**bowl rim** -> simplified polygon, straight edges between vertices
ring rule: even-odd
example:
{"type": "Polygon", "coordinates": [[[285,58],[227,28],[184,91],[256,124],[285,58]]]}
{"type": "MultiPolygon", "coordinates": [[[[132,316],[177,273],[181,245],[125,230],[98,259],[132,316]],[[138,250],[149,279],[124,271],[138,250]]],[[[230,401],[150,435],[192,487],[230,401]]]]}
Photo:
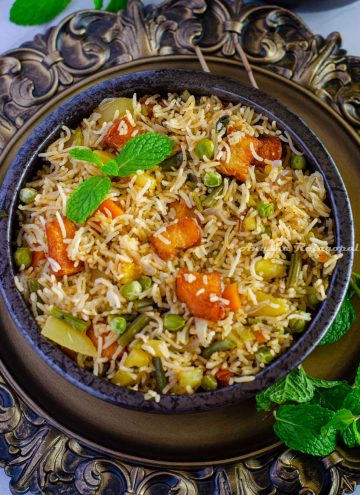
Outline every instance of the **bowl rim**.
{"type": "Polygon", "coordinates": [[[353,259],[354,231],[350,202],[344,184],[335,164],[321,142],[302,120],[277,100],[256,89],[246,86],[231,78],[200,72],[178,69],[169,69],[135,72],[110,79],[89,88],[65,102],[48,115],[28,137],[9,166],[0,189],[0,208],[8,212],[9,218],[0,220],[0,290],[6,306],[19,331],[44,361],[62,377],[74,385],[96,397],[120,406],[141,411],[167,413],[191,413],[228,405],[253,396],[279,379],[303,361],[321,339],[333,320],[345,296],[351,273],[353,259]],[[198,392],[192,395],[163,395],[159,403],[144,399],[144,393],[117,386],[105,379],[96,377],[90,372],[80,367],[56,347],[42,337],[30,310],[15,285],[12,258],[13,233],[19,192],[23,184],[33,173],[39,153],[55,140],[64,124],[72,126],[90,113],[104,97],[129,95],[134,92],[145,93],[150,86],[152,94],[168,91],[177,92],[187,89],[196,94],[215,94],[224,100],[241,102],[277,121],[280,129],[288,131],[298,148],[302,149],[323,177],[335,225],[336,245],[350,248],[344,252],[330,280],[327,299],[320,306],[308,328],[292,346],[269,365],[256,374],[253,382],[239,383],[211,392],[198,392]]]}

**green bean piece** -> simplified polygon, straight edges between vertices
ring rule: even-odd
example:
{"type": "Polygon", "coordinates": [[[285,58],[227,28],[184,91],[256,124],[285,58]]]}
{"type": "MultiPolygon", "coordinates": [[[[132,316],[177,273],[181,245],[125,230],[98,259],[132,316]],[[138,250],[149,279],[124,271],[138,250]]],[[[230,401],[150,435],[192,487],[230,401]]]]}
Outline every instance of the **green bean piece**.
{"type": "Polygon", "coordinates": [[[138,332],[139,332],[149,323],[150,319],[149,315],[144,314],[140,314],[127,328],[125,332],[121,335],[118,341],[121,346],[124,347],[128,345],[132,340],[138,332]]]}
{"type": "Polygon", "coordinates": [[[14,254],[14,259],[15,263],[19,268],[23,266],[27,268],[31,265],[32,259],[32,257],[30,249],[26,247],[20,247],[18,248],[17,248],[14,254]]]}
{"type": "Polygon", "coordinates": [[[317,296],[316,290],[312,287],[308,287],[307,290],[307,295],[306,302],[307,300],[307,305],[311,310],[315,310],[316,309],[320,302],[320,301],[317,296]]]}
{"type": "Polygon", "coordinates": [[[205,391],[213,391],[217,389],[218,385],[217,381],[214,376],[208,374],[202,377],[201,386],[205,391]]]}
{"type": "Polygon", "coordinates": [[[179,169],[183,162],[183,154],[181,151],[162,161],[159,165],[164,172],[172,171],[175,170],[179,169]]]}
{"type": "MultiPolygon", "coordinates": [[[[289,327],[290,333],[301,333],[305,330],[307,321],[303,319],[292,319],[290,320],[289,321],[289,327]]],[[[296,311],[292,314],[302,314],[302,312],[300,311],[296,311]]]]}
{"type": "Polygon", "coordinates": [[[271,349],[267,346],[261,346],[256,353],[256,359],[260,362],[265,364],[269,364],[274,358],[273,353],[272,355],[271,349]]]}
{"type": "Polygon", "coordinates": [[[203,210],[203,204],[202,206],[201,200],[198,194],[194,191],[193,193],[192,191],[192,198],[195,204],[195,205],[199,212],[202,212],[203,210]]]}
{"type": "Polygon", "coordinates": [[[142,298],[144,299],[139,299],[135,301],[134,300],[133,306],[136,311],[145,307],[151,306],[155,303],[154,302],[151,298],[142,298]]]}
{"type": "Polygon", "coordinates": [[[230,123],[230,118],[228,115],[224,115],[220,117],[216,123],[215,128],[216,132],[219,133],[223,131],[225,131],[223,135],[223,137],[227,136],[227,133],[228,127],[230,123]]]}
{"type": "Polygon", "coordinates": [[[214,155],[214,142],[208,138],[204,138],[196,145],[195,150],[196,155],[202,160],[204,156],[209,159],[212,159],[214,155]]]}
{"type": "Polygon", "coordinates": [[[261,202],[262,203],[257,204],[257,209],[258,213],[261,218],[265,218],[269,217],[273,215],[275,211],[275,209],[274,204],[261,202]]]}
{"type": "Polygon", "coordinates": [[[305,157],[302,155],[298,155],[294,153],[292,153],[290,161],[290,167],[295,170],[301,170],[305,168],[307,163],[305,157]]]}
{"type": "Polygon", "coordinates": [[[191,95],[191,94],[186,88],[181,94],[181,96],[180,97],[183,102],[186,102],[189,98],[191,95]]]}
{"type": "Polygon", "coordinates": [[[121,291],[121,293],[126,300],[129,301],[133,301],[139,298],[143,290],[141,284],[137,281],[130,281],[126,283],[125,283],[121,291]]]}
{"type": "Polygon", "coordinates": [[[202,204],[204,208],[208,208],[212,206],[216,201],[218,199],[218,195],[222,193],[224,188],[223,184],[215,188],[207,195],[202,204]]]}
{"type": "Polygon", "coordinates": [[[90,321],[85,321],[74,316],[61,310],[61,309],[55,306],[54,306],[52,310],[48,314],[64,321],[75,329],[80,331],[82,333],[86,333],[87,330],[90,326],[90,321]]]}
{"type": "Polygon", "coordinates": [[[33,202],[37,194],[37,191],[33,188],[24,188],[20,190],[20,199],[23,203],[28,204],[34,203],[33,202]]]}
{"type": "Polygon", "coordinates": [[[298,285],[302,268],[302,259],[300,254],[298,253],[292,253],[291,258],[289,272],[286,287],[288,288],[292,287],[296,287],[298,285]]]}
{"type": "Polygon", "coordinates": [[[250,325],[254,324],[261,323],[261,319],[257,318],[249,317],[247,319],[247,323],[250,325]]]}
{"type": "Polygon", "coordinates": [[[8,217],[8,213],[4,210],[0,210],[0,218],[6,218],[8,217]]]}
{"type": "Polygon", "coordinates": [[[220,173],[216,172],[210,172],[205,174],[204,179],[203,181],[206,187],[211,188],[220,186],[222,183],[222,177],[220,173]]]}
{"type": "Polygon", "coordinates": [[[157,357],[153,357],[152,360],[155,371],[156,388],[157,392],[161,394],[167,383],[165,374],[162,363],[161,358],[157,357]]]}
{"type": "Polygon", "coordinates": [[[118,315],[109,315],[108,318],[108,322],[110,327],[112,331],[121,335],[125,332],[127,327],[127,323],[126,319],[122,316],[118,315]]]}
{"type": "Polygon", "coordinates": [[[152,287],[153,283],[151,277],[147,276],[142,276],[137,280],[140,284],[142,288],[143,292],[144,291],[152,287]]]}
{"type": "Polygon", "coordinates": [[[216,352],[226,351],[234,349],[236,346],[234,342],[230,340],[221,340],[213,343],[204,349],[202,356],[207,359],[211,357],[211,355],[215,353],[216,352]]]}
{"type": "Polygon", "coordinates": [[[164,328],[170,331],[175,332],[179,331],[183,329],[185,325],[185,320],[182,316],[175,314],[165,314],[163,318],[163,322],[164,328]]]}
{"type": "Polygon", "coordinates": [[[30,279],[28,282],[28,288],[30,293],[34,293],[43,288],[43,287],[38,280],[39,279],[30,279]]]}

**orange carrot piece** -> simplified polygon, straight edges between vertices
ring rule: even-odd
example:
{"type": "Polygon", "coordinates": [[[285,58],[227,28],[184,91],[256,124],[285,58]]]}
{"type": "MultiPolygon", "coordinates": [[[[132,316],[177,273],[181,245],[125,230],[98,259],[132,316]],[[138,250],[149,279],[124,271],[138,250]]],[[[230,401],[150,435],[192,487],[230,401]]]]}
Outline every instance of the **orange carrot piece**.
{"type": "Polygon", "coordinates": [[[176,283],[176,292],[178,297],[187,307],[190,313],[196,317],[211,321],[219,321],[225,317],[225,309],[221,300],[213,300],[215,295],[221,299],[221,274],[217,272],[202,273],[198,272],[191,272],[181,268],[177,276],[176,283]]]}
{"type": "Polygon", "coordinates": [[[106,199],[99,206],[97,211],[99,211],[105,215],[106,216],[111,216],[113,219],[124,214],[124,212],[120,206],[117,203],[110,199],[106,199]]]}
{"type": "Polygon", "coordinates": [[[318,258],[319,262],[324,263],[328,261],[329,259],[329,254],[325,252],[320,252],[318,256],[318,258]]]}
{"type": "Polygon", "coordinates": [[[44,251],[33,251],[32,254],[32,261],[31,266],[34,267],[34,268],[38,266],[40,262],[46,258],[46,255],[44,251]]]}
{"type": "Polygon", "coordinates": [[[164,260],[171,260],[178,254],[180,250],[187,249],[200,244],[202,238],[200,229],[197,223],[193,218],[186,217],[169,224],[161,234],[154,234],[151,238],[151,244],[157,255],[164,260]],[[162,240],[162,236],[168,242],[162,240]]]}
{"type": "Polygon", "coordinates": [[[193,209],[188,207],[186,203],[183,198],[180,198],[180,199],[176,201],[169,204],[169,208],[175,210],[175,218],[179,220],[184,218],[187,217],[197,218],[197,217],[193,209]]]}
{"type": "Polygon", "coordinates": [[[240,181],[244,181],[247,179],[249,166],[253,163],[254,158],[251,149],[251,142],[256,153],[260,146],[259,139],[247,135],[242,138],[240,142],[230,147],[231,151],[230,163],[223,163],[216,169],[222,174],[234,177],[240,181]]]}
{"type": "MultiPolygon", "coordinates": [[[[46,232],[48,243],[48,249],[49,257],[55,260],[60,265],[61,269],[56,272],[54,272],[57,277],[61,277],[65,275],[72,275],[81,271],[83,267],[83,263],[79,263],[76,267],[74,261],[70,260],[67,253],[67,244],[64,243],[61,229],[58,221],[56,218],[55,220],[46,222],[46,232]]],[[[71,239],[75,236],[76,230],[75,224],[63,216],[63,220],[66,232],[66,238],[71,239]]]]}
{"type": "Polygon", "coordinates": [[[259,344],[265,344],[266,342],[266,340],[262,332],[260,331],[254,331],[254,334],[256,339],[259,344]]]}
{"type": "Polygon", "coordinates": [[[220,387],[224,387],[229,386],[229,382],[230,378],[234,376],[235,374],[231,371],[227,369],[220,369],[220,370],[216,372],[215,377],[217,380],[220,387]]]}
{"type": "MultiPolygon", "coordinates": [[[[132,125],[127,117],[124,117],[120,119],[115,119],[113,124],[108,131],[104,139],[104,143],[109,146],[113,148],[121,148],[128,141],[132,138],[132,135],[136,128],[132,125]]],[[[147,131],[139,130],[138,135],[146,132],[147,131]]]]}
{"type": "Polygon", "coordinates": [[[229,307],[230,311],[235,312],[239,309],[241,308],[241,302],[240,295],[239,295],[237,283],[232,283],[228,285],[227,286],[224,291],[222,297],[225,299],[229,300],[229,304],[228,309],[229,307]]]}
{"type": "MultiPolygon", "coordinates": [[[[107,358],[111,360],[113,355],[114,355],[118,348],[118,344],[117,341],[115,342],[105,349],[103,348],[101,353],[101,357],[103,357],[107,358]]],[[[91,324],[89,328],[87,331],[87,335],[93,343],[96,349],[98,348],[98,336],[95,335],[94,329],[92,325],[91,324]]],[[[103,340],[108,336],[111,332],[109,332],[105,334],[102,334],[103,340]]],[[[118,357],[121,357],[125,350],[124,348],[118,357]]]]}
{"type": "MultiPolygon", "coordinates": [[[[282,143],[279,137],[265,137],[259,139],[259,147],[257,151],[257,154],[264,159],[267,159],[272,161],[277,160],[281,160],[282,154],[282,143]]],[[[264,165],[264,162],[253,159],[253,163],[257,165],[264,165]]]]}

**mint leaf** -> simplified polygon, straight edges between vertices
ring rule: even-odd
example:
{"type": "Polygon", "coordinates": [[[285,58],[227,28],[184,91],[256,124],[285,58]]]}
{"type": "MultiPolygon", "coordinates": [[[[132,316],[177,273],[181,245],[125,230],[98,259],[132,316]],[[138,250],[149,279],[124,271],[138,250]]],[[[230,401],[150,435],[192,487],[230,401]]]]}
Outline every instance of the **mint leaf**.
{"type": "Polygon", "coordinates": [[[343,407],[348,409],[353,413],[357,415],[360,415],[360,388],[356,387],[349,392],[345,398],[343,403],[343,407]]]}
{"type": "Polygon", "coordinates": [[[351,448],[360,446],[360,433],[359,429],[360,425],[359,420],[355,421],[354,421],[343,431],[342,436],[343,440],[346,445],[351,448]]]}
{"type": "Polygon", "coordinates": [[[52,20],[68,6],[71,0],[58,0],[54,1],[48,0],[30,0],[15,0],[10,11],[10,20],[18,25],[36,25],[48,22],[52,20]]]}
{"type": "Polygon", "coordinates": [[[274,404],[282,404],[288,401],[292,401],[300,403],[306,402],[312,399],[314,392],[314,387],[302,368],[292,371],[283,379],[271,386],[256,397],[257,409],[267,411],[271,409],[274,404]]]}
{"type": "Polygon", "coordinates": [[[360,386],[360,365],[357,370],[357,372],[355,378],[355,386],[360,386]]]}
{"type": "Polygon", "coordinates": [[[84,223],[86,219],[94,213],[109,192],[111,186],[111,182],[110,178],[102,176],[94,176],[81,183],[78,187],[71,195],[67,203],[66,214],[67,218],[78,224],[84,223]]]}
{"type": "Polygon", "coordinates": [[[335,450],[336,444],[336,429],[330,428],[326,435],[321,435],[322,428],[328,424],[334,416],[334,412],[328,410],[314,404],[301,404],[299,405],[286,405],[279,408],[274,414],[276,421],[274,426],[274,430],[278,437],[290,448],[308,454],[320,456],[326,456],[335,450]]]}
{"type": "Polygon", "coordinates": [[[357,417],[352,414],[352,412],[347,409],[341,409],[336,411],[334,415],[328,423],[327,425],[322,428],[322,435],[327,435],[331,429],[335,429],[337,431],[344,432],[353,422],[357,420],[357,417]]]}
{"type": "Polygon", "coordinates": [[[334,381],[321,379],[309,376],[308,377],[308,378],[316,389],[323,388],[327,389],[331,389],[337,386],[343,382],[339,381],[334,381]]]}
{"type": "Polygon", "coordinates": [[[127,0],[110,0],[110,1],[107,7],[106,8],[107,11],[114,12],[125,9],[127,5],[127,0]]]}
{"type": "Polygon", "coordinates": [[[119,170],[119,166],[116,161],[115,159],[112,159],[110,160],[100,168],[100,171],[105,174],[116,176],[118,175],[119,170]]]}
{"type": "Polygon", "coordinates": [[[94,0],[94,8],[98,10],[101,10],[103,6],[103,0],[94,0]]]}
{"type": "Polygon", "coordinates": [[[329,329],[321,341],[319,345],[326,345],[334,343],[338,341],[347,333],[356,317],[356,313],[351,301],[350,297],[347,295],[344,300],[336,317],[329,329]]]}
{"type": "Polygon", "coordinates": [[[316,388],[312,402],[321,406],[328,409],[335,411],[343,407],[344,400],[347,395],[352,389],[350,385],[345,381],[340,381],[339,384],[331,388],[316,388]]]}
{"type": "Polygon", "coordinates": [[[124,146],[115,159],[118,165],[118,172],[116,175],[120,177],[127,177],[134,174],[138,170],[145,170],[157,165],[170,155],[173,149],[174,143],[172,139],[166,136],[153,132],[138,135],[130,139],[124,146]]]}
{"type": "Polygon", "coordinates": [[[97,165],[102,167],[103,163],[99,156],[89,148],[84,148],[76,147],[78,148],[73,148],[69,151],[69,155],[77,160],[84,161],[96,164],[97,165]]]}

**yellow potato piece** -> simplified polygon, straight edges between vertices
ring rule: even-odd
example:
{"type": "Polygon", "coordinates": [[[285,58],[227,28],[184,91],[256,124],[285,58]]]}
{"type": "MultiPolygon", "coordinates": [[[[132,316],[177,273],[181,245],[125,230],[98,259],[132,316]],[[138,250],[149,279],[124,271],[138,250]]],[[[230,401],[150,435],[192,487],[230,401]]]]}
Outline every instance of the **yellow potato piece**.
{"type": "Polygon", "coordinates": [[[141,276],[143,272],[142,268],[138,265],[134,263],[124,263],[121,268],[121,272],[123,275],[122,280],[121,278],[121,283],[126,283],[137,279],[141,276]]]}
{"type": "Polygon", "coordinates": [[[283,278],[286,274],[286,266],[279,264],[267,259],[262,259],[255,262],[255,270],[257,274],[263,277],[263,279],[268,280],[275,278],[283,278]]]}
{"type": "Polygon", "coordinates": [[[101,104],[101,108],[97,109],[97,113],[100,113],[101,117],[99,119],[99,123],[102,124],[105,122],[113,121],[115,116],[116,111],[118,110],[118,114],[117,117],[120,118],[125,115],[127,110],[133,113],[133,102],[132,98],[119,97],[106,103],[102,105],[101,104]]]}
{"type": "Polygon", "coordinates": [[[178,372],[178,387],[179,393],[187,393],[187,387],[190,386],[194,391],[200,387],[203,374],[203,370],[196,368],[192,370],[184,370],[178,372]]]}
{"type": "Polygon", "coordinates": [[[62,320],[52,316],[49,316],[41,332],[41,334],[45,337],[61,346],[86,356],[97,357],[97,351],[93,343],[87,335],[82,333],[78,330],[75,329],[62,320]]]}
{"type": "Polygon", "coordinates": [[[143,345],[145,345],[153,349],[154,352],[156,357],[160,357],[160,358],[164,357],[160,347],[163,342],[162,340],[150,339],[143,345]]]}
{"type": "Polygon", "coordinates": [[[143,188],[148,182],[150,182],[149,189],[150,190],[152,190],[156,188],[156,181],[154,177],[147,173],[137,174],[135,181],[136,186],[143,188]]]}
{"type": "Polygon", "coordinates": [[[115,374],[111,380],[111,382],[117,385],[124,386],[134,385],[136,382],[136,378],[133,377],[133,374],[127,371],[122,370],[118,370],[115,374]]]}
{"type": "Polygon", "coordinates": [[[129,354],[126,358],[124,364],[124,366],[129,367],[139,367],[148,366],[150,363],[150,359],[151,359],[148,353],[147,353],[141,349],[132,349],[129,354]]]}
{"type": "Polygon", "coordinates": [[[282,315],[289,311],[289,305],[285,299],[277,298],[269,294],[265,293],[259,291],[255,293],[258,303],[268,301],[268,304],[265,305],[256,310],[251,312],[251,316],[269,316],[274,317],[282,315]]]}
{"type": "Polygon", "coordinates": [[[251,231],[256,230],[257,225],[256,218],[255,216],[250,217],[246,216],[243,222],[243,229],[246,231],[251,231]]]}

